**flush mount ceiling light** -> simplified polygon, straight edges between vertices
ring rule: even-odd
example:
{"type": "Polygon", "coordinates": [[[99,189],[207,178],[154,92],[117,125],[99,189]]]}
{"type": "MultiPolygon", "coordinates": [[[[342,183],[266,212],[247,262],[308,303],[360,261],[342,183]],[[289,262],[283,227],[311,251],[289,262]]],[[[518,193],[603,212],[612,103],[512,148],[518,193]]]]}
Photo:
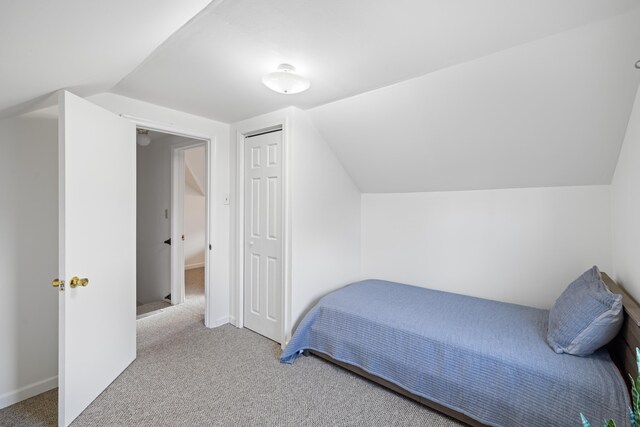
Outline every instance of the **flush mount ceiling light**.
{"type": "Polygon", "coordinates": [[[151,141],[151,137],[149,135],[149,131],[145,129],[137,129],[137,133],[136,140],[138,145],[141,146],[145,146],[149,145],[151,141]]]}
{"type": "Polygon", "coordinates": [[[310,81],[302,76],[295,73],[295,67],[289,64],[280,64],[276,72],[269,73],[262,78],[263,84],[273,91],[284,94],[294,94],[302,92],[306,90],[310,87],[310,81]]]}

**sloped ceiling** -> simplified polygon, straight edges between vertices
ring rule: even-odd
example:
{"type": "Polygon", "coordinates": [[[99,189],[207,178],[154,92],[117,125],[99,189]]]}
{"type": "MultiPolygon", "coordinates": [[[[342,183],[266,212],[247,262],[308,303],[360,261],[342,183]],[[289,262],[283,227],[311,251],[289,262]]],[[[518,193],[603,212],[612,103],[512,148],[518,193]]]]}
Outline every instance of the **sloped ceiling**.
{"type": "Polygon", "coordinates": [[[610,183],[640,74],[632,65],[640,58],[640,3],[636,0],[401,0],[213,0],[153,0],[90,2],[78,0],[43,1],[23,0],[0,5],[0,119],[53,91],[65,87],[82,96],[107,91],[225,122],[233,122],[292,105],[306,110],[362,192],[397,192],[597,184],[610,183]],[[291,63],[313,82],[309,92],[288,96],[272,93],[261,84],[261,77],[283,62],[291,63]]]}
{"type": "Polygon", "coordinates": [[[640,71],[632,66],[640,57],[640,11],[636,11],[506,50],[395,85],[311,109],[308,113],[362,192],[410,192],[601,184],[609,184],[613,175],[636,90],[640,81],[640,71]]]}
{"type": "Polygon", "coordinates": [[[120,0],[98,1],[76,0],[11,0],[0,2],[0,119],[29,109],[29,105],[57,90],[66,88],[81,96],[85,96],[107,91],[128,74],[169,37],[205,7],[211,0],[182,0],[178,2],[170,0],[120,0]]]}
{"type": "Polygon", "coordinates": [[[204,144],[184,151],[186,169],[189,176],[186,179],[187,184],[191,186],[199,195],[204,196],[204,186],[206,174],[205,155],[205,149],[204,144]]]}
{"type": "Polygon", "coordinates": [[[365,1],[323,0],[228,0],[213,4],[177,33],[142,65],[114,88],[115,93],[227,122],[234,122],[291,105],[306,109],[402,81],[619,14],[638,4],[636,0],[486,0],[481,2],[466,0],[369,0],[365,1]],[[283,62],[290,63],[312,81],[311,89],[303,94],[285,96],[271,92],[261,84],[261,77],[283,62]]]}

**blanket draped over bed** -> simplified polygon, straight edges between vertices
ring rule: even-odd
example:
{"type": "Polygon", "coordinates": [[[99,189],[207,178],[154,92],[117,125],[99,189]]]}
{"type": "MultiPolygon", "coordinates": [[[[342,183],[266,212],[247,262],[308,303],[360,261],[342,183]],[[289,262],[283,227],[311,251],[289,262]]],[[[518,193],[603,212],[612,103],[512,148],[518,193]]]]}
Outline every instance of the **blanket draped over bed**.
{"type": "Polygon", "coordinates": [[[298,354],[306,349],[318,351],[395,384],[412,393],[452,409],[488,425],[500,426],[580,426],[580,411],[598,425],[605,418],[613,418],[619,427],[630,425],[627,410],[629,402],[624,381],[603,348],[588,358],[556,353],[545,342],[549,311],[378,280],[367,280],[352,284],[325,296],[303,319],[281,357],[282,363],[293,363],[298,354]]]}

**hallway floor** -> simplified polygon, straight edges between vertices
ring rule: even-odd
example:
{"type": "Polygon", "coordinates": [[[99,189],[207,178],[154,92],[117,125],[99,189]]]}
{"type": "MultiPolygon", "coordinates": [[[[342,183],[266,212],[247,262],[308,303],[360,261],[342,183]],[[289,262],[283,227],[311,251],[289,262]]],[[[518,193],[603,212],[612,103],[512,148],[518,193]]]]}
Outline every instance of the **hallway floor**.
{"type": "MultiPolygon", "coordinates": [[[[201,304],[204,313],[204,267],[199,268],[191,269],[185,271],[185,303],[194,304],[201,304]]],[[[171,306],[170,302],[164,300],[162,301],[157,301],[145,304],[138,305],[136,314],[139,316],[151,313],[156,311],[170,308],[171,306]]]]}

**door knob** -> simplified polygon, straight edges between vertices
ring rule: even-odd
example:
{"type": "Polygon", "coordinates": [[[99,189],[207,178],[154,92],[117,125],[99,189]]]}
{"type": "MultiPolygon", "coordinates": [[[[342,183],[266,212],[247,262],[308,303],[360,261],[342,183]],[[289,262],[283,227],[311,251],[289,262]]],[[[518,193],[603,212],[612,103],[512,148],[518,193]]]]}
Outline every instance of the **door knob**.
{"type": "Polygon", "coordinates": [[[59,286],[64,285],[64,281],[62,281],[57,278],[52,281],[52,286],[55,287],[61,287],[59,286]]]}
{"type": "Polygon", "coordinates": [[[86,278],[79,278],[76,276],[72,277],[72,278],[70,282],[70,286],[71,288],[75,288],[78,286],[86,287],[90,281],[86,278]]]}

